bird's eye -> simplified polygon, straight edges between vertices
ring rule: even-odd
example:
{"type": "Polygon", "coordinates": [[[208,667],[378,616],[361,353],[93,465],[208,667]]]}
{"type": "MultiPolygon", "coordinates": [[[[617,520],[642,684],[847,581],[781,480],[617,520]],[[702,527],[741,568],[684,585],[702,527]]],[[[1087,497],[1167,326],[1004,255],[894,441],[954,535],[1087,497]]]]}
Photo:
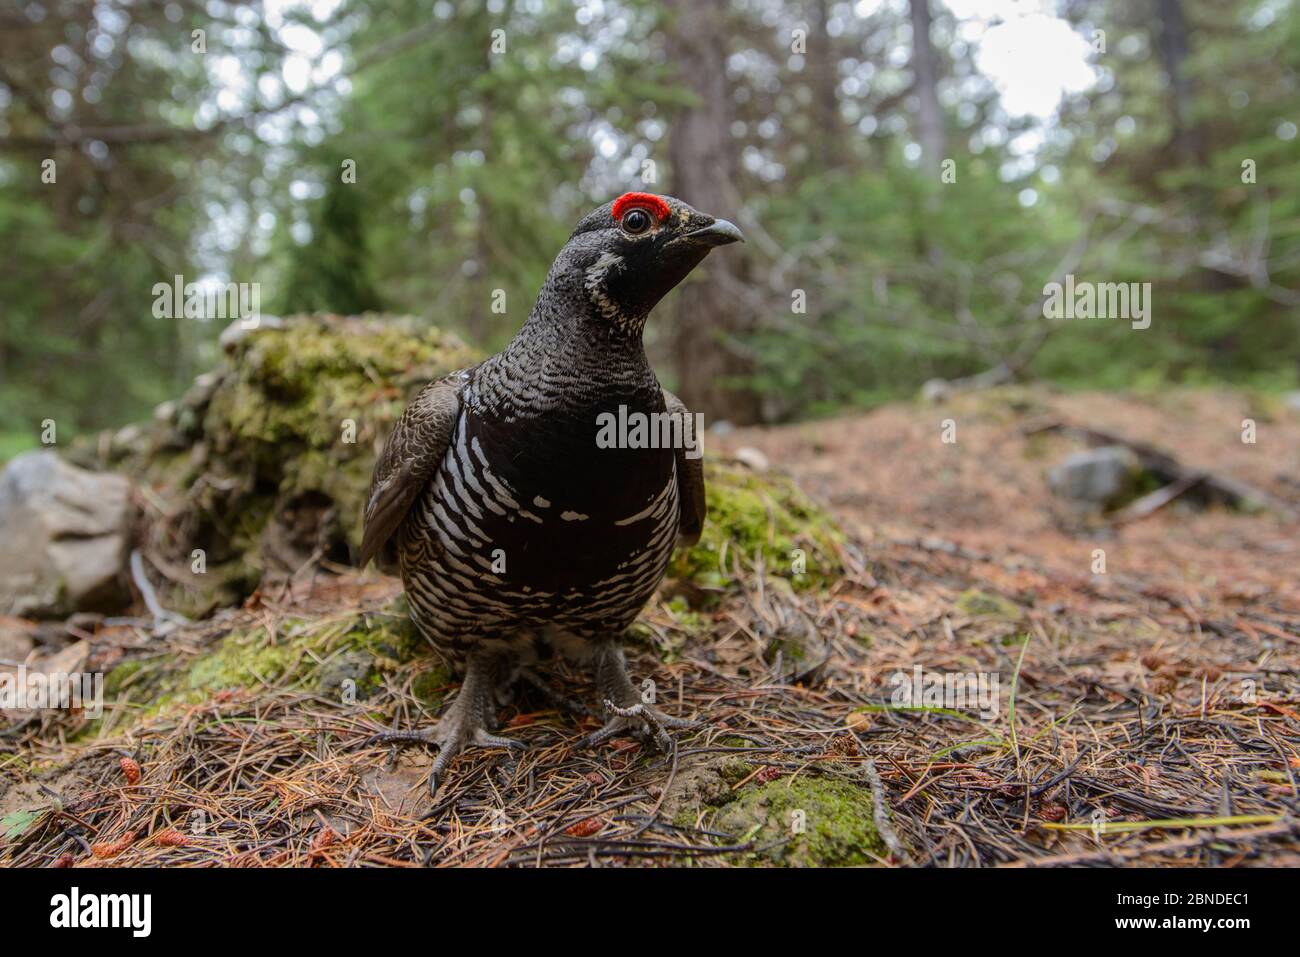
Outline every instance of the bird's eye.
{"type": "Polygon", "coordinates": [[[635,235],[645,232],[651,225],[650,215],[644,210],[635,208],[628,211],[623,217],[621,223],[622,227],[627,233],[635,235]]]}

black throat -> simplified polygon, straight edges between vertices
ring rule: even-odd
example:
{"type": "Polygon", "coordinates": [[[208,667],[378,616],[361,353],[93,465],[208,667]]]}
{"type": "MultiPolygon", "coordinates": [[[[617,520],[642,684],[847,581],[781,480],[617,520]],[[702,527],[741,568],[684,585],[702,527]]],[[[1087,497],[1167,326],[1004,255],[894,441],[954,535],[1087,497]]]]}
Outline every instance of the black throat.
{"type": "Polygon", "coordinates": [[[642,338],[644,315],[614,322],[602,313],[583,284],[583,272],[575,269],[561,269],[557,261],[524,325],[502,351],[483,363],[473,377],[468,397],[476,411],[510,419],[592,419],[602,411],[618,411],[619,406],[646,413],[663,410],[663,393],[646,355],[642,338]]]}

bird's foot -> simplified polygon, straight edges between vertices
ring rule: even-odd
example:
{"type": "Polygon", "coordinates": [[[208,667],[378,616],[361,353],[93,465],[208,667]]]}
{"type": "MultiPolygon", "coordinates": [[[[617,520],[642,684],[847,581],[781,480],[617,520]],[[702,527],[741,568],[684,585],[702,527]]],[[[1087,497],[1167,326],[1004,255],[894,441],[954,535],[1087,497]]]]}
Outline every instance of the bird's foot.
{"type": "Polygon", "coordinates": [[[526,745],[514,739],[493,734],[480,724],[476,724],[464,716],[450,712],[441,718],[436,728],[385,731],[374,735],[364,743],[366,747],[381,744],[405,745],[412,744],[434,745],[439,749],[429,772],[429,787],[431,795],[437,792],[441,776],[453,758],[471,746],[502,749],[514,751],[524,749],[526,745]]]}
{"type": "Polygon", "coordinates": [[[672,753],[674,749],[673,741],[666,728],[700,728],[699,723],[666,715],[644,699],[633,686],[627,672],[625,655],[616,643],[608,643],[598,649],[595,656],[597,684],[603,694],[605,713],[608,719],[603,727],[582,740],[581,746],[593,747],[626,732],[642,742],[653,742],[663,753],[672,753]]]}
{"type": "Polygon", "coordinates": [[[638,702],[622,707],[607,699],[604,703],[605,711],[610,717],[602,728],[586,737],[579,743],[580,747],[594,747],[622,734],[629,734],[644,743],[652,741],[663,753],[671,754],[675,747],[672,737],[667,733],[668,728],[681,729],[698,728],[700,723],[665,714],[649,704],[638,702]]]}
{"type": "Polygon", "coordinates": [[[510,750],[523,750],[526,746],[517,740],[491,733],[492,721],[490,669],[471,658],[464,682],[455,700],[433,728],[384,731],[373,735],[362,746],[381,744],[420,744],[437,746],[439,750],[429,771],[430,794],[436,793],[440,777],[455,756],[472,746],[510,750]]]}

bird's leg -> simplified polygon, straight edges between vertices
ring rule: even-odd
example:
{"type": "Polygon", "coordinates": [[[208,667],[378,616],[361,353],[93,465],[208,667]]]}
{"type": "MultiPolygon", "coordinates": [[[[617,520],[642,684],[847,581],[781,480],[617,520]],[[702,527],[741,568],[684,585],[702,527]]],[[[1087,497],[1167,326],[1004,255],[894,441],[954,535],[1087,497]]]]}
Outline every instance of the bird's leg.
{"type": "Polygon", "coordinates": [[[525,748],[521,742],[490,733],[496,725],[493,698],[496,663],[490,655],[472,652],[467,661],[465,677],[456,698],[432,729],[381,732],[368,739],[367,745],[382,743],[436,745],[440,749],[429,772],[430,792],[436,792],[440,776],[455,756],[471,745],[516,750],[525,748]]]}
{"type": "Polygon", "coordinates": [[[674,746],[666,728],[698,728],[698,723],[666,715],[643,698],[629,680],[623,648],[613,643],[600,645],[595,657],[596,678],[608,719],[602,728],[582,740],[580,746],[593,747],[620,734],[629,733],[641,740],[652,740],[664,753],[671,753],[674,746]]]}

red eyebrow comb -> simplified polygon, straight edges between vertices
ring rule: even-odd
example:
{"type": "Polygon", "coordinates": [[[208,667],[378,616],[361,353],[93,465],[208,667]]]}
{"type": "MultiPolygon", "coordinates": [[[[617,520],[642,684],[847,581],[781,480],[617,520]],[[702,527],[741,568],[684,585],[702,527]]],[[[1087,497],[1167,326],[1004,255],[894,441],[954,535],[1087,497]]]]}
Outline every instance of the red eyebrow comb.
{"type": "Polygon", "coordinates": [[[630,192],[624,194],[614,201],[611,212],[612,217],[616,220],[621,219],[624,212],[631,208],[642,208],[653,213],[657,220],[661,222],[667,218],[670,212],[668,204],[658,195],[642,192],[630,192]]]}

